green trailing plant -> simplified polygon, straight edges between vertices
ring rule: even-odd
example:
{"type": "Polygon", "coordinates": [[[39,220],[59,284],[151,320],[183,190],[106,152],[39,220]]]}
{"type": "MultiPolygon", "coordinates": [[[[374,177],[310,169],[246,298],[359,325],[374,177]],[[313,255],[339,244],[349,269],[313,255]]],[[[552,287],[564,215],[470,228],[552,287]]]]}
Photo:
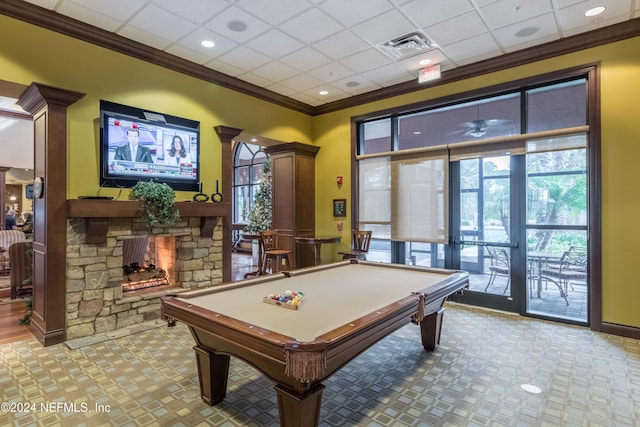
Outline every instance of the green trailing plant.
{"type": "Polygon", "coordinates": [[[161,225],[173,225],[180,217],[179,211],[175,209],[175,194],[172,188],[166,184],[152,181],[138,181],[131,190],[131,198],[143,202],[142,208],[145,214],[144,220],[148,226],[161,225]]]}
{"type": "Polygon", "coordinates": [[[249,216],[249,223],[245,228],[245,232],[250,233],[258,233],[264,230],[270,229],[272,225],[272,176],[270,164],[268,161],[263,164],[263,173],[259,188],[255,195],[252,209],[249,216]]]}

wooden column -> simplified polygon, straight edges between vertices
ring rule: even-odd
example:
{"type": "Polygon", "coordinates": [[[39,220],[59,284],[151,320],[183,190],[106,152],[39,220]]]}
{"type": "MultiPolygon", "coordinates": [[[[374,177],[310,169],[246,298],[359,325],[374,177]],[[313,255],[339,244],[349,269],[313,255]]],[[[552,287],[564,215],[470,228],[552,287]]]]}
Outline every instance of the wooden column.
{"type": "Polygon", "coordinates": [[[0,226],[0,229],[4,229],[5,225],[4,219],[6,202],[6,194],[5,190],[6,184],[6,172],[12,168],[0,166],[0,205],[2,208],[2,222],[0,226]]]}
{"type": "Polygon", "coordinates": [[[273,228],[279,231],[278,247],[293,251],[292,268],[314,265],[315,257],[311,245],[296,245],[294,237],[312,237],[315,233],[315,157],[320,147],[296,142],[292,142],[265,147],[265,151],[270,155],[272,171],[272,178],[273,228]]]}
{"type": "Polygon", "coordinates": [[[224,199],[223,203],[226,207],[226,211],[223,218],[223,281],[227,282],[231,281],[231,271],[232,267],[231,263],[232,253],[232,225],[233,221],[232,210],[232,202],[233,198],[232,187],[233,161],[232,141],[244,130],[225,126],[216,126],[214,128],[221,142],[221,169],[222,185],[221,189],[224,199]]]}
{"type": "Polygon", "coordinates": [[[66,303],[65,299],[66,271],[66,230],[67,226],[66,203],[67,116],[67,107],[82,98],[84,94],[35,83],[32,83],[20,96],[17,104],[32,115],[34,126],[34,176],[42,181],[42,194],[38,197],[34,194],[33,204],[34,222],[33,245],[34,274],[33,281],[33,310],[30,328],[35,337],[45,346],[61,343],[65,340],[65,321],[66,303]]]}

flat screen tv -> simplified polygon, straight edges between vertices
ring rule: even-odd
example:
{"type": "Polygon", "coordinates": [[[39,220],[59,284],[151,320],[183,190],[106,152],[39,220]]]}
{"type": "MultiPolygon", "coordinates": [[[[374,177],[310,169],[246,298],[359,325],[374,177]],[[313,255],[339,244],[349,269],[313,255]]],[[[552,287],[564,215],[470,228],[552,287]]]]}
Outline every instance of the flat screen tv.
{"type": "Polygon", "coordinates": [[[132,187],[139,181],[151,180],[168,184],[175,190],[190,191],[198,191],[199,187],[200,122],[102,100],[100,104],[100,162],[101,172],[100,183],[101,187],[132,187]]]}

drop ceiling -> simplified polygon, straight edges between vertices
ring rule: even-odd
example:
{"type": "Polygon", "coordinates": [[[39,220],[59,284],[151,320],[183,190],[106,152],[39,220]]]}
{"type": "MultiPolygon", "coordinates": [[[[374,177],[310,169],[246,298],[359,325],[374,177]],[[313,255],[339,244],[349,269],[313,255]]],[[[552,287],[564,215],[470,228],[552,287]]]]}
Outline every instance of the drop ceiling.
{"type": "Polygon", "coordinates": [[[422,59],[431,60],[430,65],[439,65],[442,72],[521,50],[605,27],[640,17],[640,0],[268,0],[28,0],[28,2],[200,65],[310,106],[315,107],[417,79],[422,59]],[[412,33],[419,33],[430,42],[426,49],[397,60],[390,58],[379,45],[412,33]],[[605,12],[595,17],[585,17],[585,11],[596,6],[606,6],[605,12]],[[214,41],[214,47],[207,48],[200,45],[203,40],[214,41]]]}

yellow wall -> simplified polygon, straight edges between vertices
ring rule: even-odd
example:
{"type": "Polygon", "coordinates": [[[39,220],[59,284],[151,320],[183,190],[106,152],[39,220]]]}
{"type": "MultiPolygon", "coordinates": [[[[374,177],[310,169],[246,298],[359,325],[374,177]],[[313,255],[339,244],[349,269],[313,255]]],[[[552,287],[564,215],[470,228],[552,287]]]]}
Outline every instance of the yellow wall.
{"type": "MultiPolygon", "coordinates": [[[[370,112],[426,100],[544,73],[601,61],[602,105],[602,213],[603,321],[640,328],[640,287],[633,267],[640,259],[640,230],[634,223],[640,216],[639,176],[635,170],[640,153],[640,122],[636,106],[640,91],[640,37],[527,65],[315,117],[311,117],[280,107],[95,46],[5,17],[0,15],[0,79],[27,85],[34,81],[86,93],[86,97],[69,108],[68,198],[95,193],[98,187],[98,102],[100,98],[201,121],[201,127],[204,192],[212,192],[215,180],[220,178],[219,141],[212,128],[217,124],[246,129],[250,133],[284,141],[296,141],[320,145],[316,166],[316,227],[319,234],[335,233],[338,220],[332,216],[331,201],[336,198],[348,199],[348,217],[341,220],[344,224],[342,249],[348,245],[351,220],[350,117],[370,112]],[[335,178],[344,176],[344,184],[338,188],[335,178]]],[[[324,256],[335,256],[337,248],[326,245],[324,256]]]]}
{"type": "MultiPolygon", "coordinates": [[[[200,121],[201,131],[201,180],[204,184],[203,192],[212,193],[215,189],[215,181],[221,178],[220,142],[213,128],[218,125],[237,127],[250,133],[284,141],[311,142],[311,117],[270,103],[108,50],[0,15],[0,39],[4,40],[0,49],[0,79],[28,85],[33,81],[87,94],[68,109],[68,149],[67,198],[95,194],[99,187],[99,100],[103,99],[200,121]]],[[[118,195],[116,189],[102,189],[101,195],[118,195]]],[[[177,194],[177,200],[187,200],[190,194],[177,194]]]]}
{"type": "MultiPolygon", "coordinates": [[[[336,220],[326,213],[332,198],[350,198],[350,117],[431,99],[550,72],[597,62],[601,62],[602,226],[602,244],[603,322],[640,327],[640,279],[634,267],[640,260],[640,228],[635,224],[640,218],[640,175],[637,168],[640,157],[640,114],[636,105],[640,98],[640,37],[632,39],[470,79],[327,114],[314,118],[314,142],[322,148],[318,152],[316,181],[317,230],[327,233],[336,231],[336,220]],[[335,175],[345,175],[345,185],[339,190],[335,184],[335,175]]],[[[343,232],[343,241],[349,239],[348,225],[343,232]]],[[[351,224],[350,212],[345,224],[351,224]]]]}

